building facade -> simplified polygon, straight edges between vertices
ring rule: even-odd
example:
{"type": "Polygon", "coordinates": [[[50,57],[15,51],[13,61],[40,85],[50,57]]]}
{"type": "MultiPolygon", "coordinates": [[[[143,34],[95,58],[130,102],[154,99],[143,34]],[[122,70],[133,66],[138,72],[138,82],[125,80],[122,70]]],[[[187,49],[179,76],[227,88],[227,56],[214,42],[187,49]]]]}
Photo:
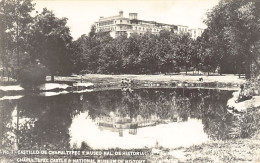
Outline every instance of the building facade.
{"type": "Polygon", "coordinates": [[[126,35],[128,38],[131,34],[135,33],[139,35],[143,35],[144,33],[149,32],[156,35],[162,30],[167,30],[176,33],[180,34],[181,33],[190,33],[192,38],[195,39],[199,36],[200,36],[203,31],[196,31],[199,29],[189,29],[188,26],[159,23],[154,21],[147,21],[138,19],[138,13],[129,13],[129,17],[127,17],[127,18],[123,16],[123,11],[119,11],[119,15],[108,17],[100,17],[98,21],[96,23],[95,21],[96,28],[96,32],[109,32],[112,38],[113,37],[114,38],[121,35],[126,35]]]}
{"type": "Polygon", "coordinates": [[[189,32],[192,39],[196,39],[196,38],[201,36],[204,30],[200,28],[196,28],[198,29],[189,29],[188,32],[189,32]]]}

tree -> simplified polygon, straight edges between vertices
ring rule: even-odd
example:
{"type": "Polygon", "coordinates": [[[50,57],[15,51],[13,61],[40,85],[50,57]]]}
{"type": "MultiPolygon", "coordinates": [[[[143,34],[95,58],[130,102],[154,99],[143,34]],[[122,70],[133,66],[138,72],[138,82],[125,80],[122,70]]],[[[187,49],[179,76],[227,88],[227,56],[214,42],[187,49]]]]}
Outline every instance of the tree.
{"type": "Polygon", "coordinates": [[[179,57],[178,62],[180,67],[184,67],[185,68],[186,76],[188,70],[191,66],[192,64],[192,60],[191,60],[193,53],[192,40],[189,35],[185,34],[181,34],[180,36],[179,34],[179,40],[177,46],[177,54],[179,57]]]}
{"type": "Polygon", "coordinates": [[[124,73],[140,73],[141,60],[140,55],[140,43],[141,39],[139,35],[135,34],[132,34],[129,38],[124,40],[121,45],[122,63],[122,69],[124,73]]]}
{"type": "Polygon", "coordinates": [[[96,26],[93,24],[91,27],[91,29],[88,36],[91,38],[93,38],[95,36],[96,30],[96,26]]]}
{"type": "Polygon", "coordinates": [[[215,69],[219,66],[217,65],[222,65],[223,67],[223,62],[225,62],[226,61],[221,58],[225,58],[223,52],[224,54],[223,50],[221,53],[222,44],[218,46],[213,43],[215,42],[211,42],[209,32],[208,34],[207,28],[200,38],[196,41],[197,53],[197,57],[199,61],[198,67],[197,68],[204,71],[207,71],[209,76],[210,71],[216,70],[215,69]]]}
{"type": "Polygon", "coordinates": [[[62,75],[70,73],[72,65],[71,57],[72,51],[72,38],[70,34],[70,29],[66,26],[67,22],[67,18],[58,18],[52,13],[54,12],[47,10],[45,7],[42,12],[35,17],[34,32],[33,37],[34,35],[35,47],[35,52],[36,56],[40,61],[43,64],[48,68],[51,75],[51,80],[54,81],[54,75],[62,75]]]}
{"type": "Polygon", "coordinates": [[[177,63],[177,46],[176,46],[178,41],[177,38],[178,36],[170,31],[162,30],[163,31],[160,31],[159,39],[158,37],[155,47],[156,45],[156,50],[158,61],[158,70],[163,73],[171,72],[175,72],[179,69],[176,69],[177,63]]]}
{"type": "Polygon", "coordinates": [[[196,69],[199,70],[199,66],[202,62],[202,49],[203,51],[202,44],[202,39],[203,38],[199,37],[194,41],[192,43],[192,49],[193,53],[191,57],[191,65],[193,69],[193,75],[194,73],[194,72],[196,69]]]}
{"type": "Polygon", "coordinates": [[[84,55],[84,49],[82,47],[83,43],[81,42],[85,41],[85,37],[87,37],[86,35],[82,35],[81,37],[76,40],[72,42],[72,47],[73,51],[72,56],[73,68],[72,68],[74,73],[79,73],[83,70],[86,69],[85,59],[83,53],[84,55]]]}
{"type": "Polygon", "coordinates": [[[140,68],[141,68],[140,71],[142,73],[153,73],[157,71],[158,69],[158,64],[157,55],[155,52],[156,39],[157,39],[155,35],[153,35],[150,33],[145,33],[145,34],[141,36],[141,41],[139,46],[140,48],[140,56],[139,56],[141,61],[140,68]]]}
{"type": "Polygon", "coordinates": [[[122,63],[120,54],[117,48],[117,45],[116,40],[113,41],[106,44],[101,48],[99,60],[99,64],[100,66],[98,71],[101,73],[116,73],[118,74],[120,72],[121,64],[122,63]]]}
{"type": "MultiPolygon", "coordinates": [[[[207,14],[207,19],[205,22],[208,27],[207,31],[209,48],[212,53],[218,56],[219,62],[222,69],[229,69],[233,66],[229,63],[235,62],[236,64],[232,67],[245,67],[246,78],[249,78],[251,73],[250,67],[253,61],[257,65],[258,69],[260,67],[256,60],[257,55],[260,55],[256,51],[257,46],[256,45],[258,41],[259,43],[260,29],[259,23],[260,19],[260,2],[248,0],[221,0],[217,6],[213,10],[207,14]]],[[[236,72],[238,71],[233,68],[236,72]]]]}
{"type": "Polygon", "coordinates": [[[20,70],[24,66],[28,64],[29,58],[29,54],[28,56],[29,51],[28,49],[29,45],[28,38],[31,30],[30,28],[32,24],[33,20],[31,13],[34,9],[34,5],[31,0],[2,0],[0,3],[0,47],[2,66],[8,70],[10,67],[12,70],[12,74],[14,74],[14,69],[20,70]]]}
{"type": "Polygon", "coordinates": [[[93,33],[94,31],[94,26],[92,26],[92,30],[89,34],[88,36],[84,35],[83,35],[72,44],[77,45],[77,51],[79,51],[75,55],[79,57],[80,58],[75,58],[77,62],[77,66],[76,66],[79,71],[91,73],[98,73],[96,72],[102,73],[103,70],[106,70],[101,66],[104,66],[103,62],[107,64],[109,62],[103,58],[106,56],[104,49],[101,55],[101,50],[108,44],[113,40],[109,33],[102,32],[98,33],[93,33]]]}

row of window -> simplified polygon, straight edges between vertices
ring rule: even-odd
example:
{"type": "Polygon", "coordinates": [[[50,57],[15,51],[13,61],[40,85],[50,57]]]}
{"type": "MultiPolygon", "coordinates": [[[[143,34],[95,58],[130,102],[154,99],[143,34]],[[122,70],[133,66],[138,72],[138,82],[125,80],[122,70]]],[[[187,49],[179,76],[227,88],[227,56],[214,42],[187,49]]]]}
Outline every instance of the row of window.
{"type": "Polygon", "coordinates": [[[158,32],[161,30],[153,28],[151,29],[152,28],[139,27],[136,26],[132,29],[137,30],[141,30],[146,31],[144,30],[149,31],[158,32]]]}
{"type": "Polygon", "coordinates": [[[115,27],[105,27],[97,29],[97,32],[102,31],[114,31],[115,29],[115,27]]]}
{"type": "MultiPolygon", "coordinates": [[[[161,30],[157,29],[153,29],[141,27],[137,27],[133,28],[130,26],[120,26],[120,28],[119,26],[120,30],[126,30],[131,29],[138,30],[142,31],[140,30],[146,31],[144,30],[149,31],[158,32],[161,30]]],[[[102,31],[115,31],[116,29],[116,27],[102,27],[104,28],[99,28],[98,27],[97,32],[102,31]]]]}
{"type": "Polygon", "coordinates": [[[188,30],[189,29],[185,28],[180,27],[180,31],[184,32],[188,32],[188,30]]]}
{"type": "MultiPolygon", "coordinates": [[[[102,31],[115,31],[116,29],[116,27],[101,27],[103,28],[99,28],[98,27],[97,32],[102,31]]],[[[130,26],[119,26],[120,31],[121,30],[125,30],[132,29],[132,27],[130,26]]]]}
{"type": "Polygon", "coordinates": [[[97,22],[97,26],[99,26],[110,25],[114,23],[114,21],[112,20],[108,20],[110,21],[105,21],[98,23],[97,22]]]}
{"type": "MultiPolygon", "coordinates": [[[[122,20],[118,21],[111,20],[107,21],[104,21],[97,23],[97,26],[103,26],[107,25],[116,24],[117,22],[120,23],[118,22],[122,23],[123,21],[122,20]]],[[[129,23],[129,20],[127,20],[126,23],[129,23]]]]}
{"type": "MultiPolygon", "coordinates": [[[[102,31],[109,31],[124,30],[128,30],[132,29],[138,31],[145,31],[158,32],[162,30],[160,29],[152,28],[137,26],[117,26],[120,28],[116,28],[116,26],[112,25],[114,26],[112,26],[97,28],[97,32],[102,31]]],[[[180,28],[180,31],[187,32],[188,30],[184,28],[180,28]]],[[[194,30],[194,34],[196,34],[195,32],[194,30]]]]}

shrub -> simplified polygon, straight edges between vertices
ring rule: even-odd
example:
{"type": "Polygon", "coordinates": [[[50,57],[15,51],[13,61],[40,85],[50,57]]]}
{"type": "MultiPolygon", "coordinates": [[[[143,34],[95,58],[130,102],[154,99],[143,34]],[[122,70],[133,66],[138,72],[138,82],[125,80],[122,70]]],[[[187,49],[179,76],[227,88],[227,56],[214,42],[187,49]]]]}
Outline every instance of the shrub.
{"type": "Polygon", "coordinates": [[[231,126],[229,136],[232,138],[245,138],[254,136],[255,134],[259,132],[260,128],[260,120],[259,122],[260,117],[260,113],[259,111],[260,107],[255,107],[257,108],[248,108],[247,112],[243,113],[239,116],[234,119],[233,121],[233,125],[231,126]]]}

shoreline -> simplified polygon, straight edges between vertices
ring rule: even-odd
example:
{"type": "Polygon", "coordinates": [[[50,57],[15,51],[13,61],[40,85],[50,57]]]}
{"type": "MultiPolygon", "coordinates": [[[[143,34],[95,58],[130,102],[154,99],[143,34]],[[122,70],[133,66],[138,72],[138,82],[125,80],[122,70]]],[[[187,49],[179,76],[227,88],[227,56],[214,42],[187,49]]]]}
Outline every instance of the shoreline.
{"type": "MultiPolygon", "coordinates": [[[[62,77],[63,76],[55,76],[55,81],[51,83],[50,76],[46,76],[46,82],[42,84],[52,84],[57,86],[55,87],[51,86],[51,89],[40,89],[36,91],[45,91],[54,90],[54,91],[65,90],[64,85],[67,84],[67,87],[80,84],[78,83],[90,83],[94,84],[94,88],[98,89],[107,88],[121,88],[121,83],[123,79],[127,79],[133,81],[134,87],[139,88],[163,88],[161,87],[170,88],[207,88],[212,89],[235,90],[239,90],[239,85],[246,82],[245,79],[239,79],[238,76],[232,75],[205,76],[201,75],[197,76],[193,75],[114,75],[92,74],[87,74],[83,76],[78,75],[62,77]],[[198,81],[201,77],[202,81],[198,81]]],[[[13,91],[18,91],[22,92],[25,90],[19,85],[13,85],[13,82],[12,85],[8,85],[0,84],[0,91],[8,92],[13,91]]],[[[34,91],[36,90],[27,90],[30,91],[34,91]]]]}

